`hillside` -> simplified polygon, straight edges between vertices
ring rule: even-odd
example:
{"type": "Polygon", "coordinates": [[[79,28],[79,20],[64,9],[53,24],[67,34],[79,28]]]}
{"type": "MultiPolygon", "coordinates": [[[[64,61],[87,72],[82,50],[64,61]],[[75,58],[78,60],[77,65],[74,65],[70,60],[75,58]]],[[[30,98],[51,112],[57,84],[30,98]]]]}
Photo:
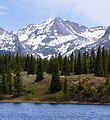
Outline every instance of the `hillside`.
{"type": "MultiPolygon", "coordinates": [[[[24,89],[25,91],[23,96],[13,98],[9,98],[1,100],[1,102],[28,102],[45,103],[109,103],[110,101],[110,97],[108,97],[106,93],[107,91],[106,78],[101,77],[97,77],[92,74],[86,74],[88,75],[83,74],[79,76],[80,75],[76,75],[70,76],[68,78],[68,82],[70,89],[69,94],[66,98],[64,95],[62,90],[56,93],[52,94],[51,94],[48,92],[49,86],[51,79],[51,75],[45,73],[45,79],[42,80],[42,81],[35,83],[35,81],[36,75],[27,75],[27,73],[25,72],[22,73],[22,78],[24,89]],[[77,88],[79,81],[79,77],[82,83],[83,87],[83,88],[81,91],[77,89],[77,88]]],[[[64,76],[59,77],[61,78],[62,86],[64,81],[64,76]]]]}

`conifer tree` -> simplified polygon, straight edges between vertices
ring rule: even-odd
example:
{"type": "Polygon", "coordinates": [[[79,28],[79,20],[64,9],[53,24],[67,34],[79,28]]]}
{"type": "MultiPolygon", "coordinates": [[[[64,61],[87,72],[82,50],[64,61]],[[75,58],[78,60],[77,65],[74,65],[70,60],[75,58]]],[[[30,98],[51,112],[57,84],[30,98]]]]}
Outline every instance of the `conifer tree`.
{"type": "Polygon", "coordinates": [[[70,68],[69,63],[67,57],[68,56],[65,56],[63,62],[62,66],[61,75],[66,75],[66,76],[70,75],[70,68]]]}
{"type": "Polygon", "coordinates": [[[109,74],[107,72],[106,81],[106,85],[108,85],[109,78],[109,74]]]}
{"type": "Polygon", "coordinates": [[[47,73],[52,74],[53,72],[54,60],[55,58],[52,56],[49,61],[47,66],[46,71],[47,73]]]}
{"type": "Polygon", "coordinates": [[[31,61],[29,55],[27,55],[25,63],[25,71],[28,71],[28,74],[30,74],[29,71],[29,66],[31,61]]]}
{"type": "Polygon", "coordinates": [[[81,54],[79,50],[78,54],[77,63],[77,67],[76,74],[78,74],[78,75],[83,73],[83,66],[82,65],[81,54]]]}
{"type": "Polygon", "coordinates": [[[92,49],[89,60],[89,71],[90,73],[94,73],[95,71],[94,72],[95,68],[95,56],[94,49],[92,49]]]}
{"type": "Polygon", "coordinates": [[[74,67],[74,72],[77,73],[77,59],[75,55],[74,67]]]}
{"type": "Polygon", "coordinates": [[[53,69],[54,68],[53,70],[52,77],[50,85],[50,89],[49,87],[50,90],[50,93],[55,93],[61,90],[62,88],[62,86],[60,80],[59,66],[58,60],[56,59],[54,63],[53,69]]]}
{"type": "Polygon", "coordinates": [[[107,69],[108,73],[110,74],[110,54],[109,52],[108,59],[107,66],[108,64],[107,69]]]}
{"type": "Polygon", "coordinates": [[[43,61],[43,71],[46,72],[46,70],[48,62],[47,58],[46,57],[43,61]]]}
{"type": "Polygon", "coordinates": [[[6,74],[4,72],[2,75],[2,84],[1,82],[2,86],[2,93],[4,94],[8,94],[9,90],[7,81],[6,74]]]}
{"type": "Polygon", "coordinates": [[[22,92],[22,80],[20,72],[22,71],[20,71],[21,69],[19,65],[18,67],[17,65],[16,69],[15,73],[16,71],[14,78],[14,95],[16,96],[20,96],[22,92]]]}
{"type": "Polygon", "coordinates": [[[72,73],[74,70],[74,56],[72,51],[72,54],[70,56],[70,72],[72,73]]]}
{"type": "Polygon", "coordinates": [[[9,64],[10,61],[8,61],[8,55],[5,55],[4,61],[5,63],[5,72],[8,72],[9,64]]]}
{"type": "Polygon", "coordinates": [[[38,61],[37,70],[37,74],[35,82],[38,82],[44,79],[43,66],[43,65],[42,61],[41,56],[38,61]]]}
{"type": "Polygon", "coordinates": [[[2,75],[5,71],[5,63],[3,59],[1,59],[0,62],[0,75],[2,75]]]}
{"type": "Polygon", "coordinates": [[[60,53],[58,55],[59,66],[59,70],[61,70],[62,66],[62,57],[60,53]]]}
{"type": "Polygon", "coordinates": [[[65,97],[69,95],[69,86],[68,85],[66,75],[64,80],[63,87],[63,92],[65,97]]]}
{"type": "Polygon", "coordinates": [[[34,75],[32,74],[36,74],[36,65],[35,60],[32,54],[31,57],[28,55],[27,56],[25,66],[25,70],[29,71],[28,72],[28,76],[30,74],[34,75]]]}
{"type": "Polygon", "coordinates": [[[108,54],[104,47],[103,46],[102,53],[102,62],[103,66],[104,76],[108,75],[107,74],[107,66],[108,54]]]}
{"type": "Polygon", "coordinates": [[[20,58],[20,57],[18,53],[16,55],[16,68],[19,64],[21,67],[20,58]]]}
{"type": "Polygon", "coordinates": [[[99,45],[99,47],[97,53],[95,64],[95,72],[96,76],[103,76],[104,74],[102,60],[102,55],[101,50],[99,45]]]}
{"type": "Polygon", "coordinates": [[[36,69],[35,60],[33,56],[31,54],[31,59],[30,70],[30,74],[36,74],[36,69]]]}
{"type": "Polygon", "coordinates": [[[88,69],[87,71],[88,68],[87,63],[87,58],[86,51],[83,55],[83,73],[86,74],[87,74],[88,69]]]}
{"type": "Polygon", "coordinates": [[[12,77],[11,72],[9,68],[7,75],[7,82],[8,84],[9,94],[12,94],[13,90],[13,88],[12,77]]]}

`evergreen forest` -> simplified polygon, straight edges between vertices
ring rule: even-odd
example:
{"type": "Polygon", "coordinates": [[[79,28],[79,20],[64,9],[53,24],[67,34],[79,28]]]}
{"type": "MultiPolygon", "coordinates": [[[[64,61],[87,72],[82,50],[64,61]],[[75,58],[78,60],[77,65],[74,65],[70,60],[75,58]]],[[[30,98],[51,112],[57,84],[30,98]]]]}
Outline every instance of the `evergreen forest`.
{"type": "Polygon", "coordinates": [[[50,101],[58,101],[58,102],[74,100],[80,101],[101,102],[110,102],[110,82],[109,78],[110,72],[110,52],[103,47],[102,49],[99,45],[97,52],[92,49],[91,53],[86,52],[82,53],[79,50],[76,54],[72,53],[68,56],[62,56],[60,53],[53,56],[49,59],[45,58],[44,60],[40,57],[35,58],[33,55],[22,56],[18,54],[14,55],[10,53],[8,54],[0,55],[0,100],[7,99],[21,98],[23,95],[26,100],[32,100],[32,96],[34,96],[33,100],[50,101]],[[46,91],[43,94],[45,97],[40,96],[40,91],[42,95],[42,91],[42,90],[46,91]],[[42,87],[46,85],[46,89],[42,87]],[[38,86],[39,90],[36,90],[38,86]],[[32,76],[33,80],[31,81],[32,76]],[[27,77],[28,79],[25,78],[27,77]]]}

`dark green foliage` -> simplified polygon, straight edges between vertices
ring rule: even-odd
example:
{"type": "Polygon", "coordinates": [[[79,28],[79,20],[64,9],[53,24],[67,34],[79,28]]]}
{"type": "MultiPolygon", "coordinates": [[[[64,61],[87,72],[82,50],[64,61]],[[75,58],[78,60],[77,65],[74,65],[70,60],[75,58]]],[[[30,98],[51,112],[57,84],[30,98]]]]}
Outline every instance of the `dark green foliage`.
{"type": "MultiPolygon", "coordinates": [[[[18,96],[22,94],[22,82],[20,73],[27,70],[28,74],[37,74],[35,82],[36,81],[37,82],[41,80],[43,80],[44,77],[43,72],[52,73],[52,79],[50,87],[50,92],[53,93],[60,91],[62,87],[60,80],[60,69],[62,75],[67,76],[74,73],[79,75],[85,73],[83,74],[91,73],[95,73],[96,76],[102,76],[106,77],[106,84],[103,85],[101,89],[106,86],[106,89],[102,90],[102,94],[101,92],[97,94],[99,94],[104,95],[106,90],[106,92],[110,97],[109,73],[110,75],[110,54],[106,49],[105,51],[104,46],[102,50],[101,50],[100,46],[99,48],[95,55],[95,53],[93,49],[90,54],[86,52],[83,54],[80,53],[80,51],[74,56],[73,52],[70,56],[61,56],[61,54],[55,57],[51,57],[50,59],[45,59],[37,58],[37,59],[32,56],[26,55],[28,56],[22,56],[17,53],[16,55],[9,54],[5,55],[0,55],[0,93],[3,94],[13,94],[18,95],[18,96]],[[14,76],[15,74],[14,80],[12,80],[12,75],[14,76]]],[[[90,96],[91,90],[90,88],[85,89],[84,87],[83,89],[83,84],[80,79],[81,79],[79,76],[78,82],[79,82],[77,87],[75,88],[74,86],[73,90],[77,93],[83,93],[84,91],[85,96],[90,96]]],[[[68,93],[67,80],[65,80],[63,84],[63,91],[66,97],[66,93],[68,93]]]]}
{"type": "Polygon", "coordinates": [[[108,85],[109,78],[109,74],[107,74],[106,79],[106,85],[108,85]]]}
{"type": "Polygon", "coordinates": [[[70,72],[73,73],[74,71],[74,56],[72,51],[72,54],[70,56],[70,72]]]}
{"type": "Polygon", "coordinates": [[[27,55],[25,63],[25,71],[28,71],[28,75],[29,73],[29,68],[31,60],[30,61],[30,57],[31,56],[27,55]]]}
{"type": "Polygon", "coordinates": [[[5,72],[8,72],[8,68],[10,67],[9,64],[8,55],[5,55],[4,61],[5,63],[5,72]]]}
{"type": "Polygon", "coordinates": [[[102,52],[102,62],[103,66],[104,76],[106,76],[108,71],[107,72],[107,67],[108,55],[107,51],[103,48],[105,47],[103,47],[102,52]]]}
{"type": "Polygon", "coordinates": [[[70,74],[70,68],[69,63],[67,57],[68,56],[65,56],[63,62],[61,71],[61,75],[64,75],[69,76],[70,74]]]}
{"type": "Polygon", "coordinates": [[[77,59],[75,55],[74,67],[74,72],[77,73],[77,59]]]}
{"type": "Polygon", "coordinates": [[[56,59],[54,63],[53,69],[54,68],[53,70],[51,82],[49,90],[50,90],[50,93],[55,93],[61,90],[62,88],[62,86],[60,80],[59,66],[58,60],[56,59]]]}
{"type": "Polygon", "coordinates": [[[81,56],[80,50],[78,53],[77,63],[76,74],[78,74],[78,75],[83,73],[83,69],[81,56]]]}
{"type": "Polygon", "coordinates": [[[52,74],[53,72],[54,61],[54,57],[52,56],[48,62],[48,63],[46,71],[47,73],[52,74]]]}
{"type": "Polygon", "coordinates": [[[95,56],[94,49],[92,49],[90,58],[89,67],[89,71],[90,73],[94,73],[95,67],[95,56]]]}
{"type": "Polygon", "coordinates": [[[81,77],[79,75],[78,82],[78,91],[82,91],[84,89],[81,81],[81,77]]]}
{"type": "Polygon", "coordinates": [[[40,57],[38,60],[37,70],[37,74],[35,82],[38,82],[44,79],[43,69],[43,65],[42,60],[40,57]]]}
{"type": "Polygon", "coordinates": [[[92,97],[94,93],[94,91],[90,86],[86,86],[88,87],[84,88],[84,94],[83,92],[84,97],[92,97]]]}
{"type": "Polygon", "coordinates": [[[8,94],[9,93],[9,89],[8,86],[7,77],[5,73],[3,73],[2,76],[2,83],[1,81],[2,89],[2,93],[4,94],[8,94]]]}
{"type": "Polygon", "coordinates": [[[20,96],[22,93],[22,80],[20,72],[20,67],[18,65],[16,68],[16,72],[14,78],[14,95],[16,96],[20,96]]]}
{"type": "Polygon", "coordinates": [[[69,95],[69,84],[68,86],[66,75],[64,80],[63,87],[63,92],[65,97],[69,95]]]}
{"type": "Polygon", "coordinates": [[[43,61],[43,71],[46,72],[46,69],[48,64],[48,60],[45,58],[43,61]]]}
{"type": "Polygon", "coordinates": [[[13,93],[13,89],[12,76],[10,69],[7,74],[7,81],[9,94],[12,94],[13,93]]]}
{"type": "Polygon", "coordinates": [[[100,84],[98,88],[98,89],[97,93],[101,96],[105,95],[104,90],[104,85],[102,84],[100,84]]]}
{"type": "Polygon", "coordinates": [[[83,73],[86,74],[87,74],[88,70],[87,59],[86,51],[83,55],[83,73]]]}
{"type": "Polygon", "coordinates": [[[20,57],[18,53],[16,55],[16,66],[20,65],[20,57]]]}
{"type": "Polygon", "coordinates": [[[109,75],[110,73],[110,52],[108,56],[107,68],[109,75]]]}
{"type": "Polygon", "coordinates": [[[62,57],[60,53],[58,55],[59,66],[59,70],[61,70],[63,61],[62,62],[62,57]]]}
{"type": "Polygon", "coordinates": [[[95,65],[95,72],[96,76],[104,76],[103,66],[102,59],[102,55],[101,51],[100,46],[99,46],[96,58],[95,65]]]}
{"type": "Polygon", "coordinates": [[[35,59],[31,54],[31,58],[28,54],[26,60],[25,65],[25,69],[28,73],[28,75],[30,74],[34,75],[32,74],[36,74],[36,63],[35,59]]]}
{"type": "Polygon", "coordinates": [[[109,75],[107,79],[108,79],[108,96],[110,96],[110,82],[109,75]]]}
{"type": "Polygon", "coordinates": [[[5,71],[5,63],[1,58],[0,63],[0,75],[2,75],[5,71]]]}

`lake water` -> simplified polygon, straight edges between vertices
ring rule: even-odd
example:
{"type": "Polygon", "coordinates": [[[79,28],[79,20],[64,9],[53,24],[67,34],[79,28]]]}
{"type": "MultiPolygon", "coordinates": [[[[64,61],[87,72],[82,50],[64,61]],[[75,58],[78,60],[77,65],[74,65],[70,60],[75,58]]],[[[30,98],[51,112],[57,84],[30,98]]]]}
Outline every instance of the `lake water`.
{"type": "Polygon", "coordinates": [[[0,120],[110,120],[110,106],[108,105],[82,105],[64,104],[43,104],[25,103],[0,103],[0,120]]]}

